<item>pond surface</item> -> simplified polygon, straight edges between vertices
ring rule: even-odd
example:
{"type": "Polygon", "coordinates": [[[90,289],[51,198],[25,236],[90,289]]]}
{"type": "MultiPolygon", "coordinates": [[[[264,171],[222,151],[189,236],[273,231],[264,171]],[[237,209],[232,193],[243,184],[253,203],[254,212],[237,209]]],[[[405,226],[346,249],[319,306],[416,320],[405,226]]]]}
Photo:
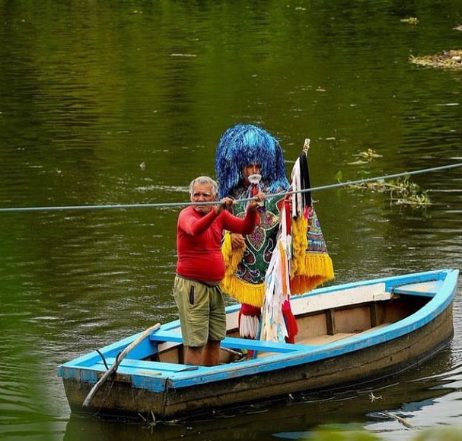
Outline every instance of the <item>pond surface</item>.
{"type": "MultiPolygon", "coordinates": [[[[0,0],[0,207],[97,205],[186,201],[189,181],[200,174],[214,175],[215,145],[225,129],[238,122],[261,124],[281,140],[288,174],[307,137],[311,138],[310,166],[313,185],[376,176],[462,162],[462,70],[440,70],[412,65],[408,58],[462,48],[462,7],[460,0],[351,2],[347,1],[175,1],[0,0]],[[358,164],[359,154],[372,148],[381,157],[358,164]],[[419,19],[417,25],[400,21],[411,16],[419,19]]],[[[0,438],[9,440],[150,439],[224,440],[229,439],[301,439],[319,427],[364,428],[386,439],[409,439],[425,427],[462,425],[462,282],[454,304],[455,336],[450,346],[422,367],[365,388],[237,409],[210,419],[152,428],[71,415],[56,367],[66,360],[177,316],[170,289],[174,278],[176,209],[141,209],[0,213],[0,438]],[[409,423],[409,428],[390,414],[399,415],[409,423]],[[370,400],[370,392],[381,399],[370,400]]],[[[448,267],[460,268],[462,253],[462,168],[411,177],[429,195],[432,205],[418,208],[393,204],[388,193],[345,188],[316,192],[317,210],[339,282],[448,267]]]]}

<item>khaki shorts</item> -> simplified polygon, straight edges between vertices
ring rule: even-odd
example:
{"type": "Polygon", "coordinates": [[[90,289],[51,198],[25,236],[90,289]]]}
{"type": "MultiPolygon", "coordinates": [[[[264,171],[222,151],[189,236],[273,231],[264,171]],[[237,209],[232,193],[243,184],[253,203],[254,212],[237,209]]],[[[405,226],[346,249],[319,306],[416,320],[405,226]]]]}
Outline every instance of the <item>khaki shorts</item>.
{"type": "Polygon", "coordinates": [[[174,281],[173,294],[176,303],[178,307],[184,346],[198,347],[204,346],[208,340],[216,341],[220,341],[224,339],[226,332],[226,320],[224,303],[222,294],[219,286],[209,286],[199,282],[176,276],[174,281]]]}

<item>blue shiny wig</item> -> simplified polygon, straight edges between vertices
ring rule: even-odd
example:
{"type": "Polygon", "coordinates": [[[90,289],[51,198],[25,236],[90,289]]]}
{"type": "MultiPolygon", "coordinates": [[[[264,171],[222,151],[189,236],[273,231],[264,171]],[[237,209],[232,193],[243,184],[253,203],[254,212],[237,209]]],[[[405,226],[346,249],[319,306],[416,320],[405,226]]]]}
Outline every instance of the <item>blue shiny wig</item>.
{"type": "Polygon", "coordinates": [[[262,182],[268,186],[269,191],[285,190],[290,186],[286,177],[282,150],[277,140],[269,133],[263,129],[249,124],[237,124],[224,132],[217,146],[215,166],[220,198],[230,195],[231,191],[238,186],[242,178],[242,171],[245,166],[252,164],[258,164],[261,168],[262,182]]]}

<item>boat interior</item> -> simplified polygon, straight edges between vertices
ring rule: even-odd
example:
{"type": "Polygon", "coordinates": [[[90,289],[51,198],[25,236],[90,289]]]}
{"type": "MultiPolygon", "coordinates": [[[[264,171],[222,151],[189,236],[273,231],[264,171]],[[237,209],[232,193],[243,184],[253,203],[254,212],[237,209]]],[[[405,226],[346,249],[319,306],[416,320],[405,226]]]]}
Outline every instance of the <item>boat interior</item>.
{"type": "MultiPolygon", "coordinates": [[[[295,344],[288,344],[239,338],[238,321],[239,307],[229,309],[227,316],[227,337],[222,341],[220,358],[221,364],[248,358],[260,358],[276,353],[287,352],[309,346],[322,346],[336,341],[381,328],[405,318],[422,308],[436,293],[438,281],[427,281],[400,286],[385,290],[385,284],[381,283],[328,292],[322,295],[307,295],[291,297],[291,306],[299,328],[295,344]]],[[[149,360],[168,363],[183,363],[183,351],[180,328],[176,327],[168,331],[159,331],[150,336],[151,342],[156,344],[158,350],[149,356],[149,360]]]]}

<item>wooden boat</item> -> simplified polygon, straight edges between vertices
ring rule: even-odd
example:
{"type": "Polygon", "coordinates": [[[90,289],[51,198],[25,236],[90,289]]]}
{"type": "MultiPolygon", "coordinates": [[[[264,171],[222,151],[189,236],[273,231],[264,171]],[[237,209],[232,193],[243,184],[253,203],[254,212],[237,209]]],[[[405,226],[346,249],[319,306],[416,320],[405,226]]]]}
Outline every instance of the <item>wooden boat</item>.
{"type": "Polygon", "coordinates": [[[212,367],[189,366],[182,363],[182,340],[178,321],[168,323],[144,337],[140,333],[58,366],[58,374],[63,380],[68,400],[72,409],[82,411],[82,405],[89,392],[115,361],[117,356],[136,340],[140,341],[120,363],[116,373],[109,378],[94,395],[87,410],[103,414],[148,415],[161,419],[170,419],[184,415],[190,416],[205,409],[214,409],[299,392],[306,392],[332,388],[340,385],[359,383],[389,375],[422,363],[448,344],[453,335],[452,304],[457,289],[458,269],[445,269],[325,287],[291,299],[292,308],[300,329],[295,344],[251,340],[238,338],[238,304],[227,307],[227,337],[222,342],[222,364],[212,367]],[[255,351],[256,357],[235,361],[239,351],[255,351]]]}

